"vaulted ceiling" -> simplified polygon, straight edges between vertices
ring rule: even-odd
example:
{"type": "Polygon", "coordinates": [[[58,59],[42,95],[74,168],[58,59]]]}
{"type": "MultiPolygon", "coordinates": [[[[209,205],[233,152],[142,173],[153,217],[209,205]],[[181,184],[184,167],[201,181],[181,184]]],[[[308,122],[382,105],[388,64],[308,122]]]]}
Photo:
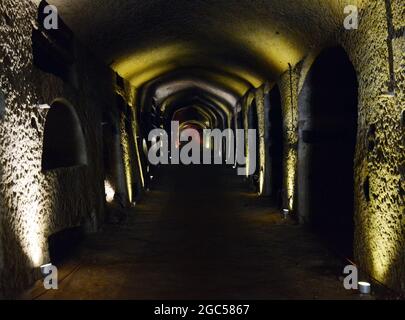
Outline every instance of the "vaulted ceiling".
{"type": "Polygon", "coordinates": [[[294,65],[302,59],[310,48],[318,46],[331,37],[336,30],[343,27],[344,16],[344,7],[348,4],[362,5],[364,0],[149,0],[49,0],[48,2],[57,6],[59,13],[79,38],[101,58],[123,77],[130,81],[136,87],[148,91],[148,95],[162,102],[167,97],[191,87],[216,97],[220,91],[225,103],[243,96],[251,87],[258,87],[267,80],[271,81],[288,69],[288,64],[294,65]]]}
{"type": "Polygon", "coordinates": [[[140,0],[49,0],[48,2],[57,6],[61,15],[75,33],[99,55],[123,76],[138,86],[160,75],[177,68],[198,67],[237,75],[255,86],[259,85],[265,80],[276,76],[287,68],[289,63],[297,63],[309,48],[329,36],[335,29],[343,24],[344,14],[343,9],[348,3],[352,4],[357,1],[349,0],[140,0]]]}

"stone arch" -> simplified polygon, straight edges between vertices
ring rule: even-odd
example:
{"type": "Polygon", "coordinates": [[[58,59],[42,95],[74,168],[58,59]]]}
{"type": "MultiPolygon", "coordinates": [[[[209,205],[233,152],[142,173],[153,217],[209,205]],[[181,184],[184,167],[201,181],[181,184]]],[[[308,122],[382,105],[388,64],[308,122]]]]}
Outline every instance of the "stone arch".
{"type": "Polygon", "coordinates": [[[283,204],[282,198],[283,194],[283,167],[284,151],[283,128],[282,106],[280,89],[276,83],[270,91],[266,98],[269,104],[268,116],[269,120],[269,143],[268,150],[269,148],[270,168],[269,172],[270,188],[270,194],[272,199],[279,208],[281,208],[283,204]]]}
{"type": "Polygon", "coordinates": [[[298,158],[298,187],[299,217],[302,222],[308,222],[330,243],[331,247],[348,256],[352,257],[354,230],[354,161],[357,133],[358,101],[358,85],[356,72],[345,50],[340,47],[330,47],[321,52],[312,65],[307,75],[299,96],[299,135],[298,158]]]}
{"type": "Polygon", "coordinates": [[[47,171],[62,168],[74,167],[87,165],[88,161],[86,145],[83,130],[78,116],[73,106],[65,100],[61,99],[57,99],[52,103],[47,115],[44,130],[42,161],[42,170],[47,171]]]}

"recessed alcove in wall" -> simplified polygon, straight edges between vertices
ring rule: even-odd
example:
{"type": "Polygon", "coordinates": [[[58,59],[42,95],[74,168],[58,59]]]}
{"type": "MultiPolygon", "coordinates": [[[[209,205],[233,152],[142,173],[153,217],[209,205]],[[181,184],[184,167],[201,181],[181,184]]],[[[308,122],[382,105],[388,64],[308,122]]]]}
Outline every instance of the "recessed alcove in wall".
{"type": "MultiPolygon", "coordinates": [[[[354,155],[357,135],[358,93],[358,85],[356,72],[345,51],[340,47],[326,48],[316,59],[306,77],[299,99],[299,133],[298,168],[298,203],[300,220],[308,222],[339,252],[348,256],[352,256],[354,228],[354,155]]],[[[371,128],[369,148],[374,149],[375,130],[371,128]]]]}
{"type": "Polygon", "coordinates": [[[73,106],[66,101],[62,100],[56,100],[51,106],[46,117],[43,142],[42,167],[44,171],[72,167],[83,166],[88,164],[87,151],[82,128],[80,121],[73,106]]]}
{"type": "Polygon", "coordinates": [[[270,137],[269,152],[271,160],[271,170],[270,174],[271,192],[272,198],[280,209],[282,205],[283,165],[283,154],[284,150],[283,141],[283,124],[281,102],[281,97],[279,88],[276,84],[269,93],[268,97],[270,105],[269,115],[270,127],[270,137]]]}
{"type": "MultiPolygon", "coordinates": [[[[258,122],[257,107],[255,99],[254,98],[248,110],[248,128],[251,129],[255,129],[256,131],[256,149],[252,149],[256,151],[256,167],[255,173],[251,176],[254,187],[258,193],[260,187],[259,175],[260,173],[260,157],[259,153],[260,151],[258,145],[259,147],[259,133],[258,122]]],[[[250,148],[249,146],[249,151],[247,152],[250,152],[250,148]]],[[[252,156],[248,158],[252,159],[252,156]]]]}

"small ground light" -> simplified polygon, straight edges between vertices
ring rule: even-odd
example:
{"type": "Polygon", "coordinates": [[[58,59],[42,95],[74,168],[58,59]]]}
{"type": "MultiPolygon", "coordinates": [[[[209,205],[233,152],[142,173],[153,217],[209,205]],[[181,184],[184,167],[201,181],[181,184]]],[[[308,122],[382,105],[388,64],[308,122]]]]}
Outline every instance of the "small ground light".
{"type": "Polygon", "coordinates": [[[289,209],[283,209],[283,215],[284,219],[288,219],[287,218],[289,214],[289,209]]]}
{"type": "Polygon", "coordinates": [[[359,293],[360,292],[362,294],[370,294],[371,292],[371,284],[367,282],[361,281],[362,282],[358,282],[359,293]]]}

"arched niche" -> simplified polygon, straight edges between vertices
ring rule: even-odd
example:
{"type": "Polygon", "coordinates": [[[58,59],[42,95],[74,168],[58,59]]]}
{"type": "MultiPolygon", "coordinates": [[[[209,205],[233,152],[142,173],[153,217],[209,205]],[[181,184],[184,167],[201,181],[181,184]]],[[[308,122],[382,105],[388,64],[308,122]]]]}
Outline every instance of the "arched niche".
{"type": "Polygon", "coordinates": [[[84,135],[80,121],[74,108],[71,104],[64,100],[58,99],[52,103],[47,115],[44,130],[42,161],[42,169],[46,171],[64,168],[83,166],[88,164],[87,150],[84,135]]]}
{"type": "Polygon", "coordinates": [[[342,47],[332,47],[322,51],[310,68],[299,96],[299,135],[298,158],[298,195],[299,217],[301,221],[310,223],[319,234],[323,236],[334,249],[347,256],[352,256],[354,229],[354,158],[357,134],[358,100],[358,85],[356,72],[348,56],[342,47]]]}

